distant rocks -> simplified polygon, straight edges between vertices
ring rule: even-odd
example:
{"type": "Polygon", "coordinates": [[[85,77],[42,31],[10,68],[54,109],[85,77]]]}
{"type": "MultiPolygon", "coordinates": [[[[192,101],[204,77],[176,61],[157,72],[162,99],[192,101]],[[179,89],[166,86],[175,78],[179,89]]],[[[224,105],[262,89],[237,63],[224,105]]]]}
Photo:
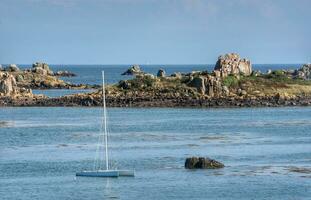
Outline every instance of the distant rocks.
{"type": "Polygon", "coordinates": [[[77,75],[73,73],[68,71],[58,71],[54,73],[54,76],[67,77],[73,77],[77,75]]]}
{"type": "Polygon", "coordinates": [[[164,69],[159,69],[158,74],[157,72],[157,77],[165,77],[166,73],[164,69]]]}
{"type": "Polygon", "coordinates": [[[138,65],[134,65],[132,66],[123,73],[120,75],[135,75],[142,74],[143,72],[140,68],[140,66],[138,65]]]}
{"type": "Polygon", "coordinates": [[[295,70],[294,75],[294,77],[299,78],[306,80],[310,80],[311,78],[311,64],[305,64],[299,69],[295,70]]]}
{"type": "Polygon", "coordinates": [[[226,54],[219,57],[214,69],[215,71],[219,71],[215,74],[218,75],[223,78],[227,77],[229,75],[237,75],[242,74],[246,76],[247,76],[251,75],[252,71],[252,66],[250,60],[243,58],[242,60],[238,54],[234,53],[229,53],[231,54],[226,54]]]}
{"type": "Polygon", "coordinates": [[[6,71],[11,72],[15,72],[20,70],[16,64],[11,64],[7,66],[5,70],[6,71]]]}
{"type": "Polygon", "coordinates": [[[178,79],[180,79],[184,76],[179,72],[173,72],[175,73],[171,74],[171,77],[174,77],[178,79]]]}
{"type": "Polygon", "coordinates": [[[50,76],[54,75],[53,71],[51,70],[50,69],[48,65],[49,64],[38,62],[34,63],[32,66],[32,70],[33,72],[38,73],[44,75],[52,75],[50,76]]]}
{"type": "Polygon", "coordinates": [[[187,158],[185,162],[185,168],[188,169],[217,169],[225,167],[222,163],[215,160],[211,159],[207,157],[189,157],[191,158],[187,158]]]}

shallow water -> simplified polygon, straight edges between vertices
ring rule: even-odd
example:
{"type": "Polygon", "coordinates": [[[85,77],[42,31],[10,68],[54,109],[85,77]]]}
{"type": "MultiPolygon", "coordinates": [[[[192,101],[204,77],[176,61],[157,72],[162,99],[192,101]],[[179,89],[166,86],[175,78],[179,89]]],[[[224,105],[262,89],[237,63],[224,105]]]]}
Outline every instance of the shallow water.
{"type": "Polygon", "coordinates": [[[0,127],[0,199],[208,199],[311,199],[311,174],[293,172],[290,167],[311,168],[311,108],[299,108],[254,108],[232,109],[169,109],[165,108],[135,109],[113,108],[108,109],[111,135],[110,146],[113,166],[125,169],[135,169],[137,175],[133,178],[95,178],[75,177],[75,172],[87,169],[92,169],[99,135],[101,110],[97,108],[1,108],[0,121],[7,121],[9,125],[0,127]],[[185,170],[183,166],[185,158],[193,155],[208,156],[224,163],[227,167],[217,170],[185,170]]]}
{"type": "Polygon", "coordinates": [[[34,89],[36,90],[32,90],[33,94],[40,95],[38,94],[42,94],[49,97],[58,97],[62,96],[75,94],[82,93],[89,93],[95,91],[95,89],[34,89]]]}

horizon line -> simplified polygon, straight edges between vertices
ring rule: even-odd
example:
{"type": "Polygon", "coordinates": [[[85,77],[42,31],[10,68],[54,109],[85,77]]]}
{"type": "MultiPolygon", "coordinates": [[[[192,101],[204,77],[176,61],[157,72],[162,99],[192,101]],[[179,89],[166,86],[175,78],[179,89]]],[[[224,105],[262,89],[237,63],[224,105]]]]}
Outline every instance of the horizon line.
{"type": "MultiPolygon", "coordinates": [[[[158,66],[162,65],[167,66],[187,65],[216,65],[216,63],[211,64],[201,63],[196,63],[178,64],[142,64],[134,63],[136,64],[131,63],[125,64],[96,64],[98,63],[92,64],[76,64],[68,63],[70,64],[65,63],[61,64],[60,63],[56,64],[52,63],[43,62],[41,63],[45,63],[49,65],[72,65],[70,66],[79,65],[89,66],[93,65],[100,66],[98,65],[109,66],[109,65],[112,66],[125,65],[130,66],[134,65],[147,66],[158,66]]],[[[250,63],[253,65],[299,65],[308,64],[310,63],[250,63]]],[[[21,65],[31,65],[35,63],[27,63],[29,64],[21,63],[7,63],[1,64],[0,62],[0,65],[4,65],[4,66],[12,64],[21,65]]]]}

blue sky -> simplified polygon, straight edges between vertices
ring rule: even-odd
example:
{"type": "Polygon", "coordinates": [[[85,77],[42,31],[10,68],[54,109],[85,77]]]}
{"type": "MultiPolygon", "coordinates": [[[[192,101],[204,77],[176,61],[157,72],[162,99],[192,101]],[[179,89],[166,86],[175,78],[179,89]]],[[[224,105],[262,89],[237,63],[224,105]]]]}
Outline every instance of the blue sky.
{"type": "Polygon", "coordinates": [[[243,57],[249,57],[253,63],[304,63],[311,62],[311,0],[305,0],[0,0],[0,63],[32,63],[39,60],[54,64],[147,64],[210,64],[215,63],[219,55],[230,52],[237,52],[243,57]]]}

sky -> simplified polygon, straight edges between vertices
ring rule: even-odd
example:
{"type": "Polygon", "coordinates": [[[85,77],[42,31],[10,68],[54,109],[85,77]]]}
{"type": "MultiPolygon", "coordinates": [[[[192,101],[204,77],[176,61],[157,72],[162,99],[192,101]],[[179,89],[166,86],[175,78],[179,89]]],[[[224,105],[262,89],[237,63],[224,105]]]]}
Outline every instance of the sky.
{"type": "Polygon", "coordinates": [[[0,63],[7,63],[28,64],[38,61],[42,61],[51,64],[212,64],[216,62],[219,55],[232,52],[238,53],[243,57],[249,58],[253,63],[263,64],[284,63],[306,63],[311,62],[311,0],[0,0],[0,63]]]}

